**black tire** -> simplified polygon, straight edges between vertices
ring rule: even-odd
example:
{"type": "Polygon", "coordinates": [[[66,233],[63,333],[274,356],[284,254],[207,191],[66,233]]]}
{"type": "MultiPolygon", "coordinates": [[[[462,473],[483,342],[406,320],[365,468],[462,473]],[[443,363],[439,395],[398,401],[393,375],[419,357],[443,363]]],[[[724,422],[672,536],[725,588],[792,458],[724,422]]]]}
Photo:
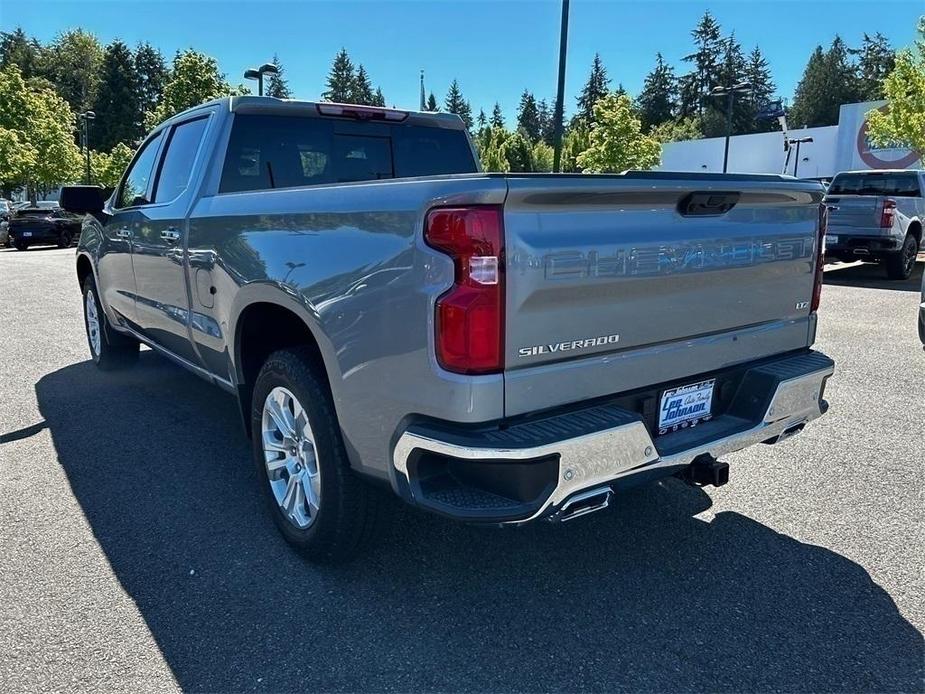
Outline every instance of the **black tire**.
{"type": "Polygon", "coordinates": [[[70,232],[64,229],[59,235],[57,244],[59,248],[67,248],[71,246],[72,242],[72,236],[70,232]]]}
{"type": "Polygon", "coordinates": [[[22,242],[15,242],[14,247],[19,251],[24,251],[28,250],[29,245],[22,242]]]}
{"type": "Polygon", "coordinates": [[[888,279],[893,280],[906,280],[912,275],[914,268],[919,248],[918,242],[915,237],[910,234],[905,238],[902,248],[899,252],[888,255],[885,259],[884,263],[888,279]]]}
{"type": "Polygon", "coordinates": [[[314,365],[309,350],[301,347],[274,352],[263,365],[255,382],[251,415],[252,433],[252,450],[259,481],[277,527],[288,542],[309,560],[321,563],[339,563],[351,560],[370,543],[378,530],[382,508],[381,492],[360,478],[351,470],[327,384],[314,365]],[[277,387],[285,388],[292,393],[304,409],[314,438],[315,457],[320,475],[320,499],[317,513],[308,527],[301,529],[287,518],[272,491],[264,453],[262,431],[263,408],[269,394],[277,387]]]}
{"type": "Polygon", "coordinates": [[[83,285],[83,311],[85,322],[85,331],[88,341],[88,346],[92,359],[98,368],[102,370],[113,370],[130,366],[138,361],[139,349],[139,344],[137,340],[117,332],[110,325],[100,303],[98,294],[92,274],[85,278],[83,285]],[[89,298],[95,306],[99,337],[99,350],[95,346],[91,332],[89,311],[87,303],[89,298]]]}

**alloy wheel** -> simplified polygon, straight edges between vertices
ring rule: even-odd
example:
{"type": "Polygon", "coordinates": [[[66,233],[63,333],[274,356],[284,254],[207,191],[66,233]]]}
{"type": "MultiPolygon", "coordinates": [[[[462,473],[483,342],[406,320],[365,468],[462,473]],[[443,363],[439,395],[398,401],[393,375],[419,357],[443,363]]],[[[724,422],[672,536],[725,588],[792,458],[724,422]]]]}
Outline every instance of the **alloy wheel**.
{"type": "Polygon", "coordinates": [[[88,336],[91,348],[95,357],[100,355],[101,351],[101,326],[93,290],[87,290],[85,300],[85,307],[88,336]]]}
{"type": "Polygon", "coordinates": [[[316,520],[320,506],[321,494],[321,480],[314,435],[304,408],[292,392],[283,387],[274,387],[268,395],[263,405],[261,434],[265,465],[272,494],[283,516],[297,529],[305,530],[316,520]]]}

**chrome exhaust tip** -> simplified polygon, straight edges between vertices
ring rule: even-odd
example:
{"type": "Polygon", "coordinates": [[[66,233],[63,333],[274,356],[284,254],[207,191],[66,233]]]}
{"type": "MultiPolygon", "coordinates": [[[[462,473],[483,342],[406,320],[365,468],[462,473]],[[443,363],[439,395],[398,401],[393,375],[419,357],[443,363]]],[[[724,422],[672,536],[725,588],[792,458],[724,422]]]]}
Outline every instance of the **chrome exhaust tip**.
{"type": "Polygon", "coordinates": [[[581,492],[569,498],[549,520],[556,522],[565,522],[607,508],[613,492],[609,486],[604,486],[581,492]]]}

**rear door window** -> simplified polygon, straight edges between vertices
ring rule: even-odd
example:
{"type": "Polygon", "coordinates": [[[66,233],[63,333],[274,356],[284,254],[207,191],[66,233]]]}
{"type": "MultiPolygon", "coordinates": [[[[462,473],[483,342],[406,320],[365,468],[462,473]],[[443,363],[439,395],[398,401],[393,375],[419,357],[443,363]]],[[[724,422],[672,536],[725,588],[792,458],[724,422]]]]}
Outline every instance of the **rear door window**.
{"type": "Polygon", "coordinates": [[[918,176],[914,173],[871,173],[843,174],[836,176],[827,192],[831,195],[858,195],[902,197],[909,196],[915,197],[922,196],[919,187],[918,176]]]}
{"type": "Polygon", "coordinates": [[[365,124],[323,118],[240,114],[235,116],[222,173],[220,193],[334,183],[342,183],[450,173],[468,173],[476,171],[476,165],[465,131],[405,125],[365,124]]]}

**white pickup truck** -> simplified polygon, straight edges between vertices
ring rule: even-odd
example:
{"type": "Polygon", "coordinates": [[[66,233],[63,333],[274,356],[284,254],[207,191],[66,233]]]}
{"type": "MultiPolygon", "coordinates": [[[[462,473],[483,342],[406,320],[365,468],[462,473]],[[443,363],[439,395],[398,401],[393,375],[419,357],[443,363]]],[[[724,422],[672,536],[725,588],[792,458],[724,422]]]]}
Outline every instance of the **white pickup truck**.
{"type": "Polygon", "coordinates": [[[826,257],[847,262],[860,260],[882,262],[890,279],[904,280],[910,278],[922,242],[923,222],[925,218],[925,172],[910,170],[872,170],[839,173],[833,180],[824,199],[828,210],[828,229],[826,237],[826,257]]]}

